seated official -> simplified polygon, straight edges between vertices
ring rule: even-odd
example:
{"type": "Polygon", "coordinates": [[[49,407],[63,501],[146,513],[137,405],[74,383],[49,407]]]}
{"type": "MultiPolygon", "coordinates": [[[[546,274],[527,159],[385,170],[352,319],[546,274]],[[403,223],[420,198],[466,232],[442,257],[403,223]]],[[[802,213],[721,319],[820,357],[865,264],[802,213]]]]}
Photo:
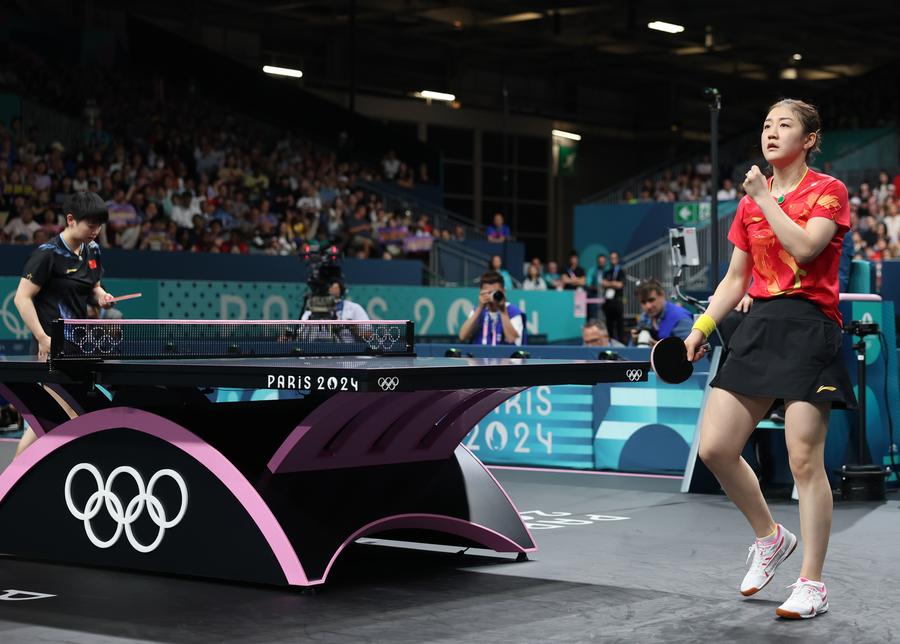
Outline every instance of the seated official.
{"type": "Polygon", "coordinates": [[[606,324],[602,321],[598,319],[589,319],[582,328],[582,342],[584,346],[591,347],[624,347],[624,344],[610,337],[606,324]]]}
{"type": "Polygon", "coordinates": [[[507,301],[503,277],[495,271],[488,271],[481,276],[478,303],[460,329],[459,334],[460,341],[484,345],[523,345],[525,337],[525,315],[518,307],[507,301]]]}
{"type": "Polygon", "coordinates": [[[637,293],[643,312],[639,318],[637,326],[631,331],[632,337],[631,345],[644,346],[653,346],[660,340],[672,336],[684,339],[690,334],[693,324],[693,317],[691,313],[679,305],[667,300],[662,286],[656,279],[649,279],[641,282],[638,287],[637,293]]]}

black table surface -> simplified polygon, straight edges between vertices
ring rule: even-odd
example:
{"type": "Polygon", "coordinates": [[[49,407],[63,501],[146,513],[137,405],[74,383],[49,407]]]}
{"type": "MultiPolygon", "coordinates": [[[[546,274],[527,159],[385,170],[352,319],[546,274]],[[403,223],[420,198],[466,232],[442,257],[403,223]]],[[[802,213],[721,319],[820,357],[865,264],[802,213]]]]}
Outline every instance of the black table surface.
{"type": "Polygon", "coordinates": [[[328,387],[328,378],[336,378],[338,390],[349,390],[341,386],[341,379],[353,379],[358,385],[349,391],[384,390],[375,386],[382,378],[397,378],[398,382],[389,390],[408,391],[438,389],[462,389],[478,387],[500,387],[646,381],[650,366],[646,361],[603,361],[540,359],[486,358],[363,357],[348,357],[225,358],[209,359],[78,361],[55,361],[52,371],[47,364],[34,358],[0,360],[0,382],[50,382],[65,383],[90,381],[100,384],[298,389],[306,389],[297,379],[312,379],[314,390],[336,389],[328,387]],[[322,379],[322,387],[314,386],[322,379]]]}

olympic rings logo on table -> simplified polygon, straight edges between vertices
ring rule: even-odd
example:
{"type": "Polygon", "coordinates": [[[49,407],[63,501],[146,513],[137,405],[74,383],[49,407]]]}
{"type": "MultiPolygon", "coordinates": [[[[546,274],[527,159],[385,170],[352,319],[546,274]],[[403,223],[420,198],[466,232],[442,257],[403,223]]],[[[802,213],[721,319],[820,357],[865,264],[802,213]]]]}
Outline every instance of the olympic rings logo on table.
{"type": "Polygon", "coordinates": [[[129,543],[137,552],[146,553],[154,551],[161,543],[166,531],[178,525],[185,515],[188,502],[187,486],[180,474],[171,469],[163,469],[156,472],[146,486],[139,472],[130,466],[120,466],[113,470],[105,482],[98,468],[88,463],[81,463],[70,469],[65,482],[65,498],[68,509],[75,518],[84,522],[85,531],[92,544],[99,548],[108,548],[114,545],[124,532],[129,543]],[[171,478],[179,488],[181,499],[181,506],[174,518],[168,520],[163,504],[154,494],[155,485],[164,477],[171,478]],[[93,476],[97,490],[90,495],[82,510],[77,508],[72,497],[72,482],[76,475],[84,470],[93,476]],[[132,526],[141,516],[146,506],[150,518],[159,530],[155,539],[150,545],[141,544],[133,533],[132,526]],[[137,485],[138,493],[125,506],[119,497],[112,492],[113,483],[122,473],[130,476],[137,485]],[[104,541],[95,534],[91,523],[104,507],[117,526],[113,536],[104,541]]]}
{"type": "Polygon", "coordinates": [[[384,378],[379,378],[377,382],[379,387],[384,391],[393,391],[398,387],[399,383],[399,377],[382,377],[384,378]]]}
{"type": "Polygon", "coordinates": [[[640,369],[630,369],[626,371],[626,377],[632,382],[636,382],[640,380],[643,375],[643,371],[640,369]]]}

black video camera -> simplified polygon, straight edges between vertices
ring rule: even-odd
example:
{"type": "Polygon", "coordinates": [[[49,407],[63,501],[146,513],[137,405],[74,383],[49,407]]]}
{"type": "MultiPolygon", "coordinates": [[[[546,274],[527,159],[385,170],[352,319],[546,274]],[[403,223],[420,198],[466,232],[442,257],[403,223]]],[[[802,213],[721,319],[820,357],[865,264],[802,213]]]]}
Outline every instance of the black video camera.
{"type": "Polygon", "coordinates": [[[308,271],[307,285],[308,291],[305,298],[303,310],[310,310],[310,320],[337,319],[337,302],[330,292],[330,286],[336,282],[341,284],[343,293],[344,277],[338,261],[338,249],[333,245],[323,251],[313,251],[307,244],[303,250],[302,256],[307,265],[308,271]]]}
{"type": "Polygon", "coordinates": [[[844,331],[850,334],[861,338],[870,335],[877,335],[879,332],[879,327],[877,323],[865,322],[854,320],[844,326],[844,331]]]}

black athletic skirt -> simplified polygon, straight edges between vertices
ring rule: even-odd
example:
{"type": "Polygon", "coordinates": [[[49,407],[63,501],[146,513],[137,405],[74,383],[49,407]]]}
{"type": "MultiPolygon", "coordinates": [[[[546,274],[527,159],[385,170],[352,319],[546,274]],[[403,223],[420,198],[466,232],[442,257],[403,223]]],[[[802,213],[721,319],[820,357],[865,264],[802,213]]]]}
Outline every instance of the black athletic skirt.
{"type": "Polygon", "coordinates": [[[838,324],[827,316],[811,301],[800,298],[781,297],[767,300],[756,300],[745,318],[733,333],[718,371],[710,385],[747,396],[773,398],[788,401],[830,402],[834,408],[855,409],[857,402],[848,372],[841,358],[842,332],[838,324]]]}

